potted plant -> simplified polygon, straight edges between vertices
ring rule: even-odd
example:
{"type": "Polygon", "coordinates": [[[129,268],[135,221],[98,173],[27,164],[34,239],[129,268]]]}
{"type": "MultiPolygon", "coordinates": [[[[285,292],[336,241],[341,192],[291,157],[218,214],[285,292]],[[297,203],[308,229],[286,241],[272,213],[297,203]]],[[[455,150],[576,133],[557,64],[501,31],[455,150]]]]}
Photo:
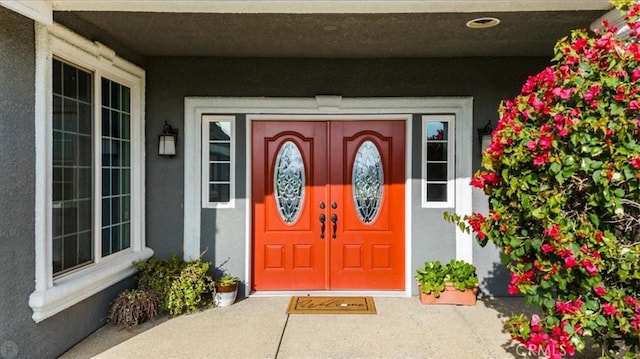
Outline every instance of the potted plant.
{"type": "Polygon", "coordinates": [[[426,304],[440,304],[475,305],[478,286],[478,280],[475,265],[459,260],[452,260],[444,266],[438,261],[427,261],[422,268],[418,268],[415,277],[419,285],[420,299],[421,303],[426,304]]]}
{"type": "Polygon", "coordinates": [[[217,306],[229,306],[235,302],[237,295],[239,278],[228,274],[224,274],[215,284],[216,290],[216,302],[217,306]]]}

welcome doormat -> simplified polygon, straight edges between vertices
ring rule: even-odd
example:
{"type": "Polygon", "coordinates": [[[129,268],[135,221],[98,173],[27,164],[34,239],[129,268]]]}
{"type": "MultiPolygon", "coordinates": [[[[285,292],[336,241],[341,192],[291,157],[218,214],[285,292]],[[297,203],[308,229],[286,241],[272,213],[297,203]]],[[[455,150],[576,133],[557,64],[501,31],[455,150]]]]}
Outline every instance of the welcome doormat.
{"type": "Polygon", "coordinates": [[[372,297],[357,297],[313,296],[293,296],[290,301],[288,308],[287,313],[292,314],[377,314],[374,301],[372,297]]]}

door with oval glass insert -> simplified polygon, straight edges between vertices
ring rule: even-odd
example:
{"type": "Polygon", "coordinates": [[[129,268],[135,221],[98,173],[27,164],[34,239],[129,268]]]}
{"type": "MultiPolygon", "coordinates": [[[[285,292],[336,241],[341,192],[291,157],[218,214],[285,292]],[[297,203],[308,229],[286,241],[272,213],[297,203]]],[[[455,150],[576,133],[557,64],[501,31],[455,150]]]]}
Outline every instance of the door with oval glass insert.
{"type": "Polygon", "coordinates": [[[253,121],[252,142],[253,290],[404,290],[404,215],[405,137],[404,120],[391,121],[253,121]]]}

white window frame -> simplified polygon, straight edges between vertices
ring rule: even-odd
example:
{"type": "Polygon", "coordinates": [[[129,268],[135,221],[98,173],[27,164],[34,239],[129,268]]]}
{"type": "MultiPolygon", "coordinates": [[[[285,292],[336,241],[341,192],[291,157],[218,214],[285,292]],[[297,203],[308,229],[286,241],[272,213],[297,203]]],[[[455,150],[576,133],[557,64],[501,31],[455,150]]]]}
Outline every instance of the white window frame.
{"type": "Polygon", "coordinates": [[[423,208],[453,208],[455,205],[455,171],[456,167],[455,144],[456,135],[455,124],[456,114],[438,114],[436,115],[423,115],[421,121],[422,122],[421,129],[422,135],[421,170],[422,168],[421,183],[422,192],[421,195],[423,208]],[[447,179],[446,183],[447,187],[447,201],[427,201],[427,160],[426,156],[427,150],[427,136],[426,131],[428,122],[448,122],[447,147],[447,179]]]}
{"type": "Polygon", "coordinates": [[[201,143],[201,160],[202,170],[201,191],[202,199],[201,197],[202,208],[216,208],[220,209],[227,208],[235,208],[235,164],[236,160],[235,151],[236,132],[235,123],[235,116],[210,115],[202,114],[201,143]],[[208,144],[210,140],[209,135],[209,127],[212,122],[230,122],[231,126],[230,147],[230,174],[229,178],[230,184],[230,196],[228,202],[213,202],[209,201],[209,180],[210,176],[209,155],[209,148],[208,144]]]}
{"type": "Polygon", "coordinates": [[[134,274],[133,262],[147,259],[153,255],[153,251],[145,245],[144,200],[145,189],[144,148],[144,115],[145,71],[115,55],[114,51],[97,42],[92,42],[57,24],[47,26],[35,23],[36,42],[35,101],[36,184],[35,189],[35,291],[29,296],[29,304],[33,311],[32,320],[40,322],[134,274]],[[101,256],[101,190],[101,151],[94,151],[93,164],[94,168],[93,179],[93,227],[94,259],[92,263],[54,278],[52,260],[52,157],[53,153],[52,108],[52,60],[54,56],[76,67],[91,71],[93,75],[94,128],[92,133],[94,148],[101,148],[101,126],[96,126],[101,116],[101,79],[104,77],[131,88],[131,244],[129,248],[105,257],[101,256]]]}

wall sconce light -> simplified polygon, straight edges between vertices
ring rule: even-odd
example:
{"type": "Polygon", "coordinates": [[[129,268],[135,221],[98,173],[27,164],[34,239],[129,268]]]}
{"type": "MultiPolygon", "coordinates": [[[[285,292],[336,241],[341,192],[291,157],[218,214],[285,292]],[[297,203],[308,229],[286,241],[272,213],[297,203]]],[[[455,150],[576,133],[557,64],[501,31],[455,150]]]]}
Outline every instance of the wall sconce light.
{"type": "Polygon", "coordinates": [[[480,144],[480,151],[481,153],[489,147],[491,142],[492,136],[493,128],[491,125],[491,121],[488,121],[486,125],[484,127],[477,129],[478,137],[480,144]]]}
{"type": "Polygon", "coordinates": [[[176,146],[178,137],[179,129],[174,129],[165,121],[163,132],[159,137],[159,145],[158,154],[161,156],[176,156],[176,146]]]}

